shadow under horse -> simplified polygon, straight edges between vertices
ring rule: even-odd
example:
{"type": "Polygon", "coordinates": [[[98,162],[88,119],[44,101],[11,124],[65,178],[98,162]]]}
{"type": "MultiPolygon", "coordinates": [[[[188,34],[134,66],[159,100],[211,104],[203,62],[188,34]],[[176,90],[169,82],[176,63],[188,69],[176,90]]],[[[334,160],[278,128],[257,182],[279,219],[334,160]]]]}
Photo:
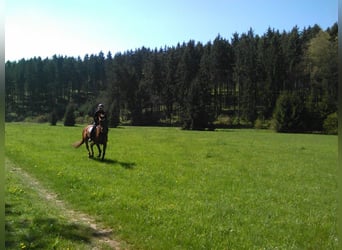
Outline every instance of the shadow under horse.
{"type": "Polygon", "coordinates": [[[81,146],[84,142],[86,144],[86,148],[88,151],[89,158],[93,158],[94,156],[93,146],[96,145],[98,149],[99,153],[98,156],[102,161],[104,158],[105,154],[107,145],[108,135],[108,127],[106,124],[105,116],[102,113],[99,117],[99,124],[96,126],[95,130],[95,137],[91,139],[90,146],[90,150],[89,147],[89,141],[91,130],[93,129],[93,125],[89,125],[84,128],[82,134],[82,140],[73,144],[73,147],[77,148],[81,146]],[[101,151],[100,145],[104,145],[101,151]]]}

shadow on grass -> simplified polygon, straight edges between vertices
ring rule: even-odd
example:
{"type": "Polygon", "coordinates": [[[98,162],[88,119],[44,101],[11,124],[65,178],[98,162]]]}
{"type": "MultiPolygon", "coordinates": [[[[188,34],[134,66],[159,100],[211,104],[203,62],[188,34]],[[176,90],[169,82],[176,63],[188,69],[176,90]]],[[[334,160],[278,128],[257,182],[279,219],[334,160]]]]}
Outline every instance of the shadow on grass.
{"type": "Polygon", "coordinates": [[[5,245],[6,249],[16,249],[20,248],[39,249],[55,249],[61,240],[69,241],[75,244],[91,244],[92,238],[97,237],[109,236],[110,233],[100,234],[90,227],[86,225],[82,225],[48,216],[42,217],[40,213],[33,216],[20,216],[25,214],[20,212],[20,208],[7,203],[5,205],[5,213],[6,217],[5,224],[5,245]]]}
{"type": "Polygon", "coordinates": [[[97,161],[98,162],[99,162],[110,165],[114,165],[117,164],[126,169],[134,169],[136,165],[136,163],[132,162],[123,162],[116,160],[106,158],[103,160],[99,159],[101,158],[95,157],[90,159],[97,161]]]}

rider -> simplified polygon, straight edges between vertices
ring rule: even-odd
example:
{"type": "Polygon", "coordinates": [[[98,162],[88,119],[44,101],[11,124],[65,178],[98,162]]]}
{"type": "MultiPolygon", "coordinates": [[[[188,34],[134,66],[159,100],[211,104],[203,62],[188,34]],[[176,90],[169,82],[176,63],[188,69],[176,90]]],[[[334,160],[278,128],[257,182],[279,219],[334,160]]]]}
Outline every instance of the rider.
{"type": "Polygon", "coordinates": [[[92,128],[89,140],[90,141],[91,141],[93,137],[94,139],[96,128],[96,127],[99,123],[99,115],[103,114],[106,119],[106,114],[104,110],[104,105],[102,104],[98,104],[97,109],[94,114],[93,118],[94,118],[93,128],[92,128]]]}

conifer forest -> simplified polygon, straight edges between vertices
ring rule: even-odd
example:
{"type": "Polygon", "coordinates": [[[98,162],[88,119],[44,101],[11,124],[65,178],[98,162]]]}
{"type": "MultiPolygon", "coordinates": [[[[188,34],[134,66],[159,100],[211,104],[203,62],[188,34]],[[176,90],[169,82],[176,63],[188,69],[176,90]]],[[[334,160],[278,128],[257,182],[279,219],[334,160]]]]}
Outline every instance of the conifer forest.
{"type": "Polygon", "coordinates": [[[338,25],[336,23],[324,30],[317,25],[310,26],[301,30],[296,26],[289,31],[281,31],[270,28],[262,35],[256,35],[252,28],[245,33],[235,33],[228,39],[220,35],[205,44],[191,40],[171,46],[151,49],[144,47],[114,54],[110,52],[86,55],[82,58],[57,55],[46,58],[37,57],[15,61],[6,61],[5,66],[5,108],[6,122],[17,121],[64,121],[68,111],[77,122],[88,122],[86,118],[92,115],[98,103],[104,103],[110,127],[114,127],[120,124],[157,126],[179,126],[185,129],[212,129],[220,127],[248,127],[269,128],[273,126],[278,131],[293,132],[324,131],[337,122],[338,54],[338,25]]]}

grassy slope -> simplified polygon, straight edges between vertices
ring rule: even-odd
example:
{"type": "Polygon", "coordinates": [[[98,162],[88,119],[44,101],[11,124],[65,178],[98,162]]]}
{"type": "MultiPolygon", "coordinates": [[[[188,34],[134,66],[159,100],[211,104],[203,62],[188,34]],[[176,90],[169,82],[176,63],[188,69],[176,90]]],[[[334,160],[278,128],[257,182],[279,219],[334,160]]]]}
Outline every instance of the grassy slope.
{"type": "Polygon", "coordinates": [[[213,132],[203,132],[183,131],[173,128],[150,128],[128,127],[110,130],[108,150],[105,163],[88,159],[85,148],[75,149],[71,148],[71,143],[80,139],[82,128],[28,124],[6,124],[6,156],[20,165],[39,179],[75,207],[95,216],[101,221],[115,229],[118,235],[138,248],[161,249],[244,249],[277,248],[283,249],[300,248],[331,249],[336,247],[336,198],[337,136],[279,134],[266,131],[242,130],[229,130],[213,132]]]}

